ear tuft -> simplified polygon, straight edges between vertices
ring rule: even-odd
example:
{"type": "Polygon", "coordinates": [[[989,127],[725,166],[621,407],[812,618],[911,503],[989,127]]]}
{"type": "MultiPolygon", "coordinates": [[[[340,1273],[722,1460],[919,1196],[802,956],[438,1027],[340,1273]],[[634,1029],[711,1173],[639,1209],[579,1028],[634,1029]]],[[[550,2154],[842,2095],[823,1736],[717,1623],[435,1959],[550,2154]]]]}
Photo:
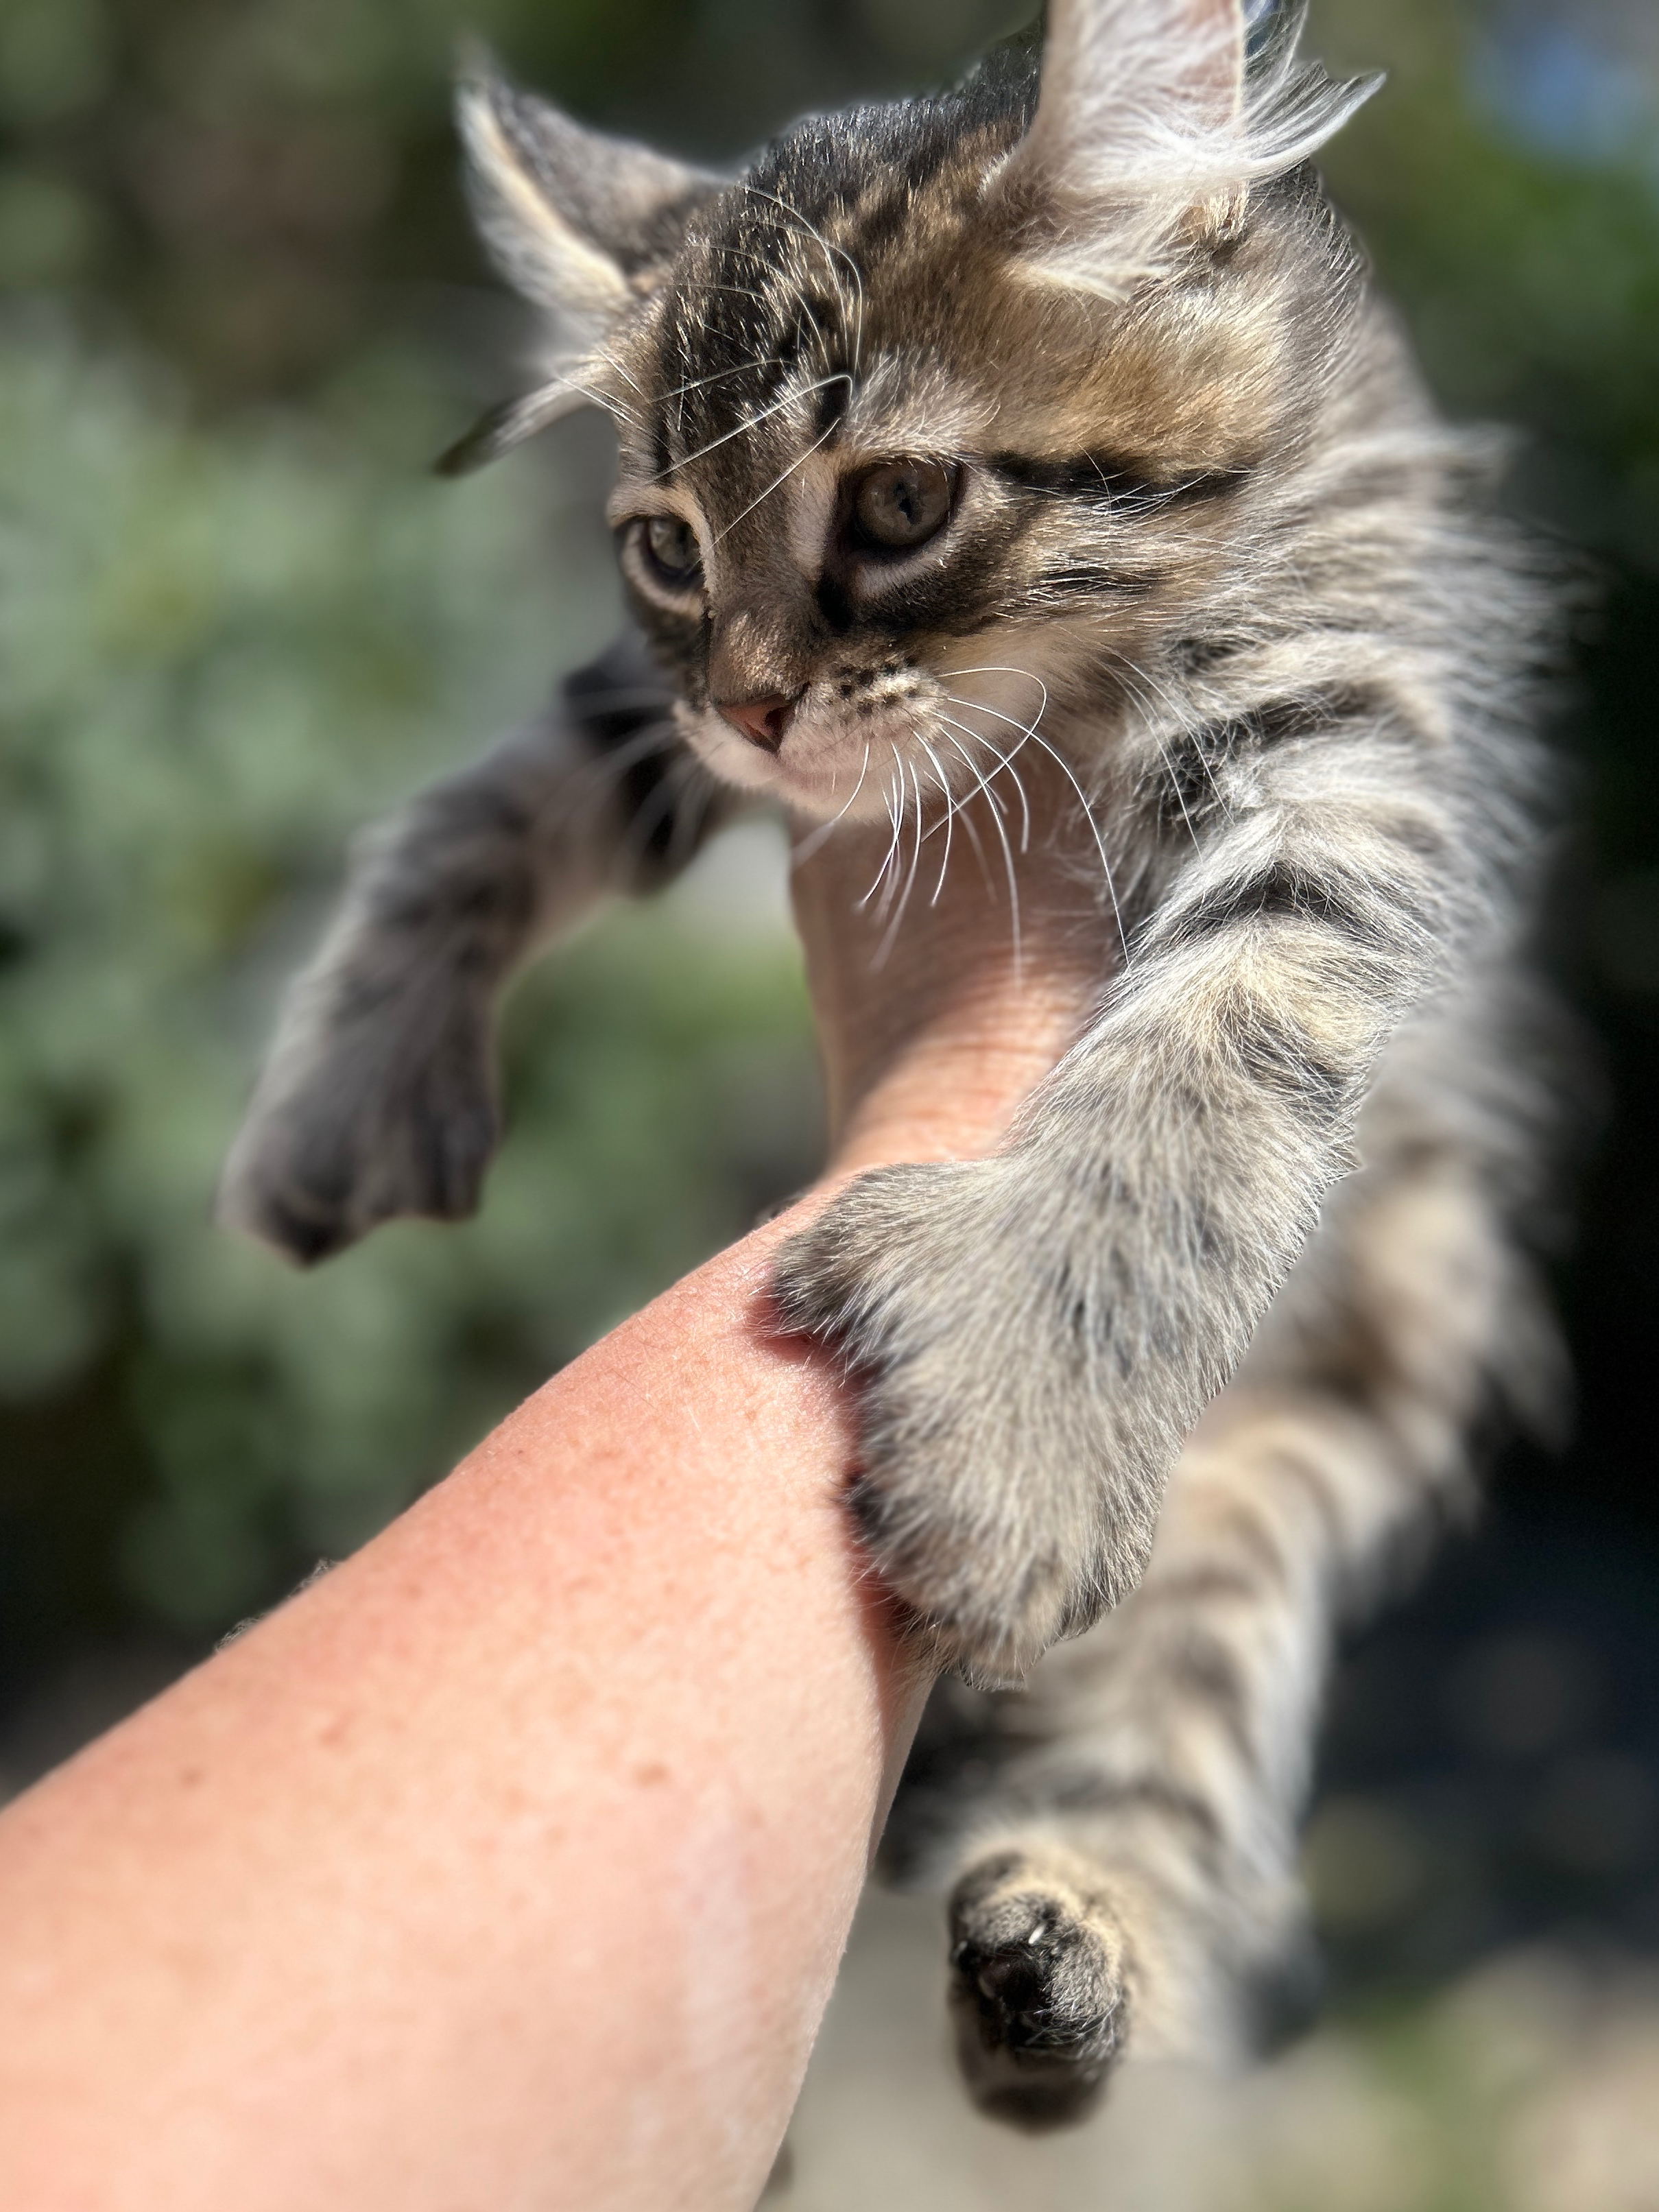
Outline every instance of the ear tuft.
{"type": "Polygon", "coordinates": [[[1297,57],[1306,0],[1262,9],[1238,0],[1050,0],[1037,112],[1031,130],[998,179],[1026,205],[1044,208],[1049,246],[1039,252],[1039,266],[1063,280],[1115,295],[1156,274],[1183,243],[1223,234],[1237,222],[1250,185],[1306,161],[1380,87],[1381,77],[1344,85],[1297,57]]]}
{"type": "Polygon", "coordinates": [[[586,388],[562,377],[556,378],[524,395],[498,404],[440,456],[434,466],[435,473],[447,477],[459,477],[473,473],[568,414],[592,403],[586,388]]]}

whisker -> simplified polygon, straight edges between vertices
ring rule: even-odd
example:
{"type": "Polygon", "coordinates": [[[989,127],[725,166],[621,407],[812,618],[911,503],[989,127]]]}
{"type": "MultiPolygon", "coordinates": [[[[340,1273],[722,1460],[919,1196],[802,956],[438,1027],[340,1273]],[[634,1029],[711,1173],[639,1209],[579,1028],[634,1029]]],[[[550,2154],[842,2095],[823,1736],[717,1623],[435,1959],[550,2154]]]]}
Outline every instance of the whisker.
{"type": "Polygon", "coordinates": [[[948,777],[938,756],[925,738],[917,731],[916,740],[927,757],[946,803],[943,823],[945,836],[944,851],[939,878],[929,902],[930,908],[936,908],[945,883],[951,849],[954,818],[959,808],[950,787],[948,777]]]}
{"type": "Polygon", "coordinates": [[[686,380],[678,386],[659,393],[649,404],[660,405],[695,391],[771,367],[785,367],[788,364],[780,356],[758,356],[752,360],[708,375],[686,380]]]}
{"type": "Polygon", "coordinates": [[[601,362],[623,379],[647,406],[651,404],[643,388],[623,364],[606,349],[600,348],[593,350],[588,357],[601,362]]]}
{"type": "MultiPolygon", "coordinates": [[[[956,737],[949,741],[963,757],[988,799],[993,801],[992,821],[1002,848],[1011,906],[1011,922],[1015,984],[1018,988],[1023,982],[1023,945],[1017,873],[999,799],[969,755],[956,737]]],[[[975,733],[955,723],[948,717],[940,717],[953,727],[964,729],[964,733],[972,738],[975,733]]]]}
{"type": "MultiPolygon", "coordinates": [[[[1109,650],[1109,658],[1132,683],[1137,683],[1153,701],[1160,702],[1184,735],[1192,736],[1194,726],[1180,696],[1142,665],[1124,654],[1109,650]]],[[[1200,750],[1200,762],[1217,805],[1228,819],[1233,811],[1218,783],[1210,760],[1200,750]]],[[[1172,783],[1176,781],[1173,768],[1170,768],[1172,783]]]]}
{"type": "MultiPolygon", "coordinates": [[[[1012,668],[1003,664],[991,668],[947,668],[944,674],[954,677],[1021,677],[1028,684],[1036,684],[1042,695],[1042,703],[1032,720],[1040,722],[1048,710],[1048,686],[1027,668],[1012,668]]],[[[995,714],[995,708],[992,706],[984,710],[988,714],[995,714]]],[[[1015,728],[1024,731],[1024,723],[1015,723],[1015,728]]],[[[1012,722],[1014,717],[1004,717],[1012,722]]]]}
{"type": "Polygon", "coordinates": [[[769,304],[764,295],[754,288],[707,280],[683,278],[677,281],[673,288],[675,292],[686,294],[702,293],[716,293],[745,298],[763,308],[769,304]]]}
{"type": "Polygon", "coordinates": [[[837,382],[851,382],[844,372],[825,377],[798,391],[791,391],[688,457],[673,463],[648,481],[661,483],[678,471],[685,470],[726,443],[757,428],[762,422],[799,400],[803,400],[837,382]]]}
{"type": "Polygon", "coordinates": [[[1126,973],[1133,967],[1127,932],[1103,838],[1086,794],[1073,769],[1058,750],[1033,727],[1027,734],[1056,763],[1073,787],[1089,825],[1098,854],[1121,943],[1126,973]]]}
{"type": "MultiPolygon", "coordinates": [[[[1008,809],[1002,797],[995,789],[994,779],[988,779],[970,759],[969,765],[977,780],[978,787],[988,799],[998,814],[1006,819],[1008,809]]],[[[940,715],[939,719],[949,726],[960,732],[977,744],[984,744],[989,742],[969,726],[946,715],[940,715]]],[[[960,751],[962,748],[957,744],[955,749],[960,751]]]]}
{"type": "Polygon", "coordinates": [[[1126,973],[1133,967],[1129,943],[1104,842],[1089,799],[1071,766],[1048,740],[1042,736],[1037,727],[1050,698],[1046,684],[1031,672],[1003,665],[954,671],[954,674],[1010,673],[1037,684],[1043,701],[1032,724],[1025,725],[999,709],[975,702],[975,708],[1021,730],[1054,761],[1073,787],[1091,830],[1100,860],[1121,946],[1126,973]]]}
{"type": "Polygon", "coordinates": [[[831,264],[832,276],[835,259],[839,258],[850,272],[856,289],[857,319],[854,337],[854,375],[860,370],[865,315],[865,289],[862,274],[855,259],[844,249],[832,245],[803,212],[778,196],[747,183],[741,188],[753,196],[769,202],[797,222],[817,241],[831,264]]]}
{"type": "MultiPolygon", "coordinates": [[[[969,732],[976,742],[989,749],[1000,764],[991,779],[994,786],[998,775],[1006,770],[1011,775],[1022,809],[1021,853],[1029,853],[1031,826],[1031,818],[1028,794],[1014,763],[1030,733],[1025,732],[1011,751],[1006,752],[988,737],[969,732]]],[[[946,694],[948,701],[969,711],[993,711],[981,708],[980,703],[957,698],[955,695],[946,694]]]]}
{"type": "Polygon", "coordinates": [[[890,954],[915,886],[920,866],[924,823],[924,815],[921,781],[919,774],[913,762],[910,765],[910,776],[915,787],[916,835],[909,871],[886,935],[872,962],[872,969],[879,969],[890,954]]]}
{"type": "Polygon", "coordinates": [[[871,757],[871,746],[866,741],[861,770],[850,796],[832,819],[820,825],[796,850],[793,858],[797,866],[811,860],[823,846],[854,804],[867,778],[871,757]]]}
{"type": "Polygon", "coordinates": [[[809,460],[835,433],[840,425],[833,421],[819,436],[778,475],[763,492],[711,540],[711,544],[718,544],[769,498],[794,472],[809,460]]]}
{"type": "MultiPolygon", "coordinates": [[[[885,878],[898,850],[902,813],[896,811],[893,804],[892,787],[890,784],[883,796],[892,828],[892,841],[876,878],[870,888],[858,903],[858,910],[861,911],[868,906],[885,878]]],[[[896,748],[889,740],[895,763],[902,774],[902,763],[896,748]]]]}
{"type": "MultiPolygon", "coordinates": [[[[814,312],[812,304],[790,270],[775,261],[770,261],[752,248],[727,246],[722,250],[727,254],[749,259],[769,273],[781,277],[791,291],[812,329],[826,362],[830,356],[829,343],[814,312]]],[[[769,226],[778,229],[781,226],[769,226]]]]}

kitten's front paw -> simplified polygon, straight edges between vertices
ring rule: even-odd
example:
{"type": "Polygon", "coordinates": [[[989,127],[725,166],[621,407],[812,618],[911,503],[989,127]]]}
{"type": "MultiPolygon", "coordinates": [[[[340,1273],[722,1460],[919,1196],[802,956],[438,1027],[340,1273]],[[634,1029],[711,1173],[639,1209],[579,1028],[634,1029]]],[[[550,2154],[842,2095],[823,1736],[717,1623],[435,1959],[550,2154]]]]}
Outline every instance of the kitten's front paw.
{"type": "Polygon", "coordinates": [[[854,1499],[869,1545],[890,1585],[927,1624],[942,1656],[983,1686],[1018,1681],[1056,1639],[1080,1630],[1136,1580],[1150,1545],[1153,1500],[1131,1498],[1130,1510],[1104,1516],[1109,1455],[1097,1379],[1087,1354],[1068,1334],[1066,1255],[1033,1212],[1033,1195],[1016,1162],[1001,1157],[977,1164],[884,1168],[849,1186],[780,1256],[774,1291],[781,1322],[836,1346],[860,1384],[860,1472],[854,1499]]]}
{"type": "Polygon", "coordinates": [[[1126,2037],[1127,2012],[1124,1947],[1115,1912],[1079,1869],[1057,1856],[1040,1859],[1009,1850],[985,1859],[959,1882],[951,1902],[951,2004],[960,2066],[974,2102],[988,2115],[1034,2131],[1072,2124],[1086,2117],[1098,2102],[1126,2037]]]}
{"type": "Polygon", "coordinates": [[[307,1266],[331,1257],[383,1221],[405,1216],[453,1220],[475,1212],[486,1170],[499,1141],[499,1122],[487,1025],[473,1011],[427,1004],[415,1018],[398,1020],[397,1008],[324,1027],[299,1050],[280,1051],[262,1082],[227,1164],[218,1199],[218,1217],[307,1266]]]}

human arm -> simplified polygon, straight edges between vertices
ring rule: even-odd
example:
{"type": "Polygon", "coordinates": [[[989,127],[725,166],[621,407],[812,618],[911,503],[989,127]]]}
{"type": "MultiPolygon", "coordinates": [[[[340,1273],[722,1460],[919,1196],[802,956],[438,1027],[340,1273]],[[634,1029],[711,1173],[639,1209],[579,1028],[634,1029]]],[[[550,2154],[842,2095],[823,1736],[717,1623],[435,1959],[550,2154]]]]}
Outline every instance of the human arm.
{"type": "MultiPolygon", "coordinates": [[[[386,1534],[0,1815],[0,2199],[16,2212],[302,2209],[748,2207],[782,2132],[924,1680],[868,1572],[841,1508],[852,1451],[844,1390],[828,1364],[774,1333],[767,1299],[770,1256],[823,1193],[684,1281],[562,1373],[386,1534]]],[[[983,1151],[1077,1026],[1078,991],[1058,929],[1050,967],[1013,989],[1000,917],[969,877],[907,934],[903,956],[875,979],[849,897],[868,860],[854,837],[806,871],[799,892],[841,1137],[834,1170],[983,1151]]]]}

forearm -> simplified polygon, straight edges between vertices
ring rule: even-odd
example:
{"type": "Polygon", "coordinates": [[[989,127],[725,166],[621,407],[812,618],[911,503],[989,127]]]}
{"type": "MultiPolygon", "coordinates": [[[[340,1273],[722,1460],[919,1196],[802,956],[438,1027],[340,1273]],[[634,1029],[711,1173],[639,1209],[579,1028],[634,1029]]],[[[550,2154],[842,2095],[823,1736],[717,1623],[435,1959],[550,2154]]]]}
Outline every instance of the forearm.
{"type": "Polygon", "coordinates": [[[0,1822],[4,2124],[0,2129],[0,2198],[18,2212],[74,2208],[383,2206],[747,2207],[783,2129],[830,1984],[917,1691],[880,1601],[860,1571],[838,1503],[848,1450],[837,1387],[821,1366],[767,1335],[764,1267],[773,1231],[720,1257],[556,1378],[446,1483],[364,1552],[20,1802],[0,1822]]]}
{"type": "MultiPolygon", "coordinates": [[[[679,1285],[547,1385],[453,1475],[374,1543],[0,1817],[0,2201],[21,2212],[329,2207],[406,2212],[468,2203],[580,2208],[749,2207],[787,2118],[908,1732],[924,1691],[842,1510],[853,1453],[846,1393],[830,1364],[773,1334],[766,1295],[771,1252],[805,1218],[801,1207],[679,1285]]],[[[1006,978],[933,1024],[855,1116],[836,1167],[986,1150],[1076,1022],[1064,992],[1012,994],[1006,978]]]]}

